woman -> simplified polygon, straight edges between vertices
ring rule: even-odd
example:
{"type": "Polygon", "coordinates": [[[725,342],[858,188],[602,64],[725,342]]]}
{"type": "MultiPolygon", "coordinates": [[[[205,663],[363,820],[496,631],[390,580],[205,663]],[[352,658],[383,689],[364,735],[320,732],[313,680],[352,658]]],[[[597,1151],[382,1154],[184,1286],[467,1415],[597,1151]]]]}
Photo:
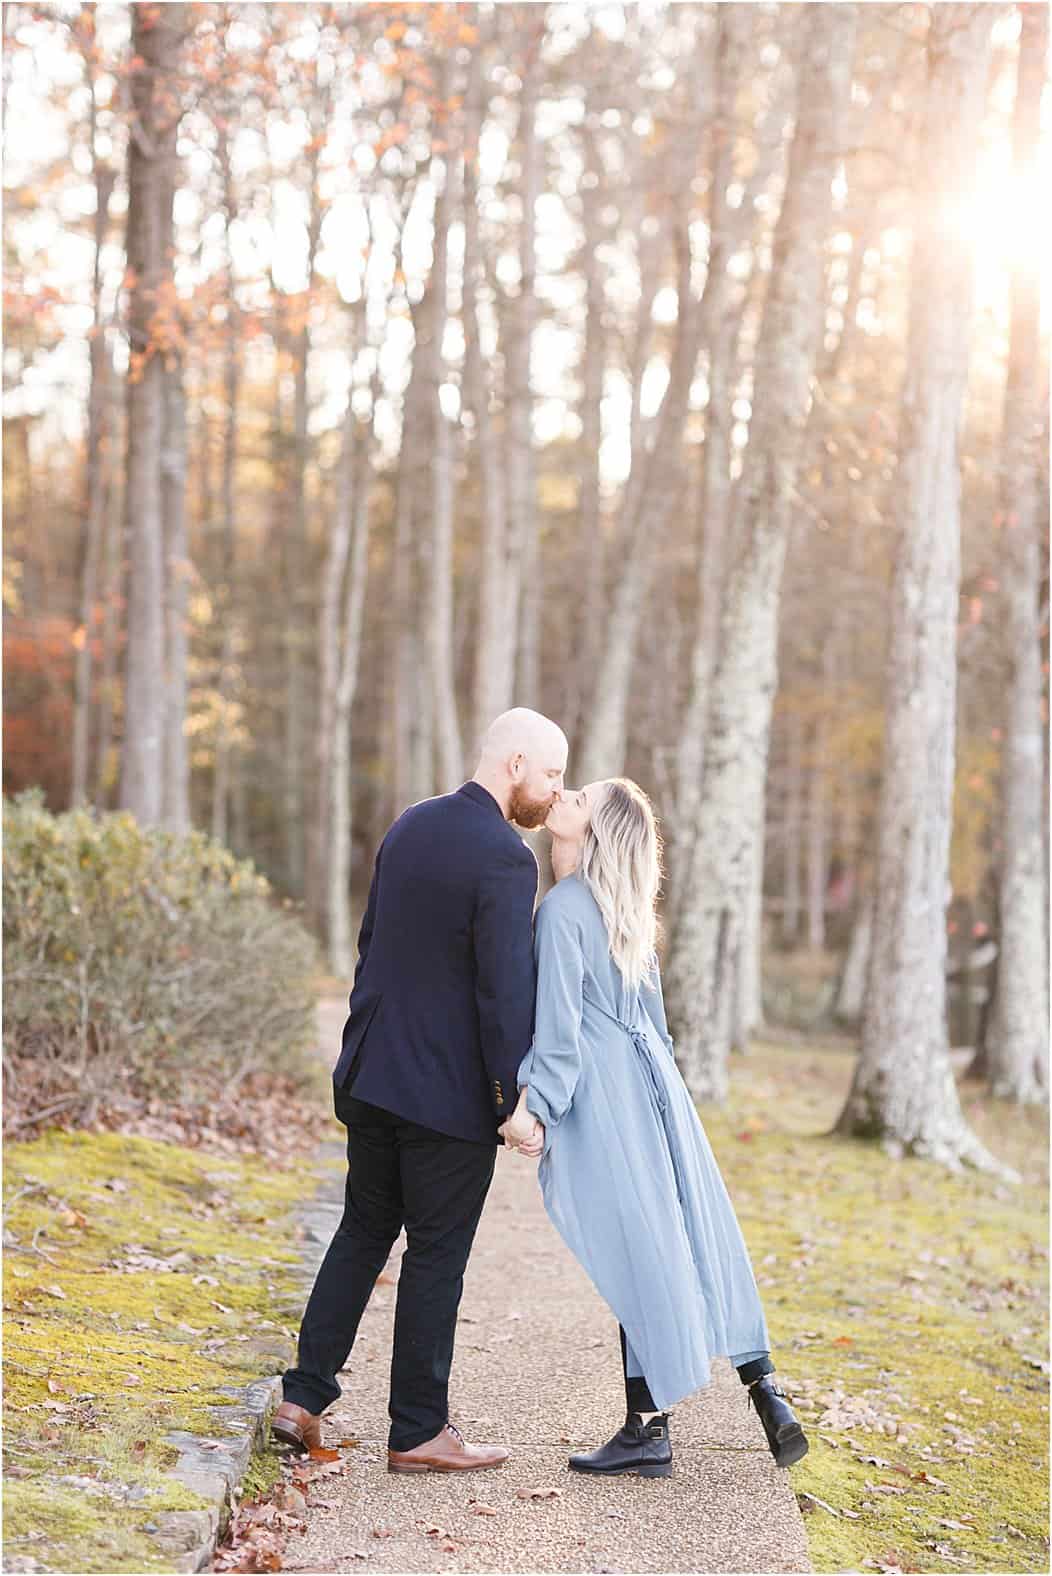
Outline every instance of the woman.
{"type": "Polygon", "coordinates": [[[665,1017],[655,951],[661,846],[650,802],[634,782],[613,778],[564,795],[547,817],[556,883],[537,910],[535,933],[538,981],[534,1043],[519,1068],[520,1100],[505,1137],[528,1154],[542,1153],[539,1178],[550,1218],[620,1322],[627,1407],[626,1424],[603,1447],[570,1457],[571,1469],[595,1473],[672,1474],[667,1408],[709,1382],[711,1356],[730,1356],[759,1414],[776,1464],[787,1467],[807,1453],[807,1439],[774,1379],[765,1320],[745,1244],[712,1151],[675,1062],[665,1017]],[[543,1124],[543,1148],[534,1119],[543,1124]]]}

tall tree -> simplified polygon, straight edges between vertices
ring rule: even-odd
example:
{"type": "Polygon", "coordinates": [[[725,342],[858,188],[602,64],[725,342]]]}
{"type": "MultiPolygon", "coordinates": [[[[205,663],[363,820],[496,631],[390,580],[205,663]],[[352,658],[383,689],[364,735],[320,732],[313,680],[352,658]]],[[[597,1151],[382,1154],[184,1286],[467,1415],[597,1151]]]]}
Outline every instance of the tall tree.
{"type": "Polygon", "coordinates": [[[958,442],[969,350],[972,288],[971,259],[954,228],[954,208],[969,182],[984,105],[992,16],[986,5],[945,4],[930,8],[927,93],[917,159],[906,382],[900,430],[897,505],[899,540],[892,590],[873,934],[859,1060],[838,1126],[843,1133],[882,1138],[890,1151],[923,1155],[947,1163],[994,1167],[994,1162],[964,1121],[950,1060],[946,1019],[946,911],[955,751],[956,639],[960,576],[960,466],[958,442]]]}
{"type": "MultiPolygon", "coordinates": [[[[188,610],[191,573],[186,511],[187,469],[187,425],[184,380],[184,339],[179,302],[172,283],[164,327],[162,413],[161,490],[165,560],[165,720],[163,804],[163,822],[171,830],[182,834],[190,829],[189,778],[189,752],[186,730],[189,684],[189,641],[188,610]]],[[[165,255],[174,256],[174,198],[178,183],[177,153],[173,144],[164,174],[165,191],[162,202],[165,255]]]]}
{"type": "Polygon", "coordinates": [[[830,223],[832,181],[842,150],[840,126],[850,87],[856,15],[853,4],[800,6],[795,44],[799,66],[796,121],[783,200],[774,241],[771,275],[756,355],[752,417],[740,486],[740,523],[726,586],[718,661],[711,688],[710,719],[696,839],[668,966],[670,1007],[685,1076],[697,1097],[723,1099],[727,1084],[727,1061],[736,1010],[745,910],[763,833],[765,778],[777,667],[779,597],[812,375],[822,328],[824,247],[830,223]]]}
{"type": "MultiPolygon", "coordinates": [[[[437,780],[442,791],[451,791],[462,778],[463,751],[457,701],[454,653],[454,589],[453,566],[454,502],[454,427],[442,407],[441,392],[447,376],[443,348],[447,319],[449,277],[449,231],[455,208],[454,182],[459,160],[456,139],[459,117],[454,115],[455,49],[440,31],[439,100],[434,110],[437,130],[436,145],[441,148],[439,184],[434,203],[430,343],[420,353],[426,356],[426,374],[433,435],[431,466],[432,493],[430,501],[431,549],[427,612],[429,665],[433,687],[432,702],[435,720],[437,780]]],[[[436,161],[432,159],[432,182],[436,172],[436,161]]]]}
{"type": "Polygon", "coordinates": [[[98,586],[105,531],[105,464],[112,436],[108,431],[110,355],[103,311],[103,278],[102,255],[109,224],[109,204],[117,176],[112,163],[100,155],[98,139],[99,109],[96,84],[98,69],[94,7],[83,7],[71,29],[83,56],[88,98],[88,151],[95,188],[95,210],[93,222],[92,318],[87,424],[84,531],[82,540],[79,639],[75,669],[71,803],[78,806],[89,799],[90,731],[98,586]]]}
{"type": "Polygon", "coordinates": [[[127,306],[130,364],[127,391],[127,455],[126,522],[130,562],[123,743],[120,804],[146,824],[158,824],[163,816],[166,730],[165,654],[165,550],[162,484],[165,372],[157,333],[174,296],[172,258],[166,243],[170,235],[171,171],[181,110],[179,72],[187,9],[183,2],[160,6],[138,5],[132,8],[132,60],[129,68],[130,130],[128,151],[127,306]]]}
{"type": "Polygon", "coordinates": [[[512,694],[516,704],[539,707],[539,556],[533,420],[534,401],[531,379],[531,355],[536,315],[536,202],[539,191],[541,153],[536,123],[541,84],[541,52],[545,29],[543,10],[538,21],[529,17],[533,7],[523,5],[508,9],[509,22],[515,29],[520,79],[516,148],[521,174],[521,212],[518,253],[520,275],[516,294],[507,311],[505,334],[505,407],[508,539],[506,607],[516,653],[512,694]]]}
{"type": "MultiPolygon", "coordinates": [[[[1011,669],[1001,777],[1001,924],[996,1017],[989,1051],[993,1092],[1024,1103],[1047,1100],[1049,1089],[1048,915],[1042,811],[1046,790],[1042,741],[1041,547],[1047,495],[1043,485],[1042,448],[1047,446],[1048,385],[1040,329],[1042,252],[1036,244],[1018,252],[1013,260],[1010,343],[1000,464],[1002,553],[1001,585],[1011,669]]],[[[1018,75],[1013,134],[1016,172],[1036,211],[1042,203],[1037,178],[1041,107],[1048,49],[1048,6],[1022,4],[1018,75]]]]}
{"type": "Polygon", "coordinates": [[[473,696],[472,747],[480,742],[488,723],[511,705],[515,649],[514,626],[509,614],[507,503],[504,467],[496,425],[490,409],[490,375],[482,354],[477,282],[484,273],[479,228],[478,166],[480,137],[485,113],[483,63],[490,57],[483,44],[471,49],[466,96],[467,119],[463,165],[464,249],[462,312],[465,339],[464,397],[473,417],[479,476],[481,531],[479,574],[479,618],[473,696]]]}
{"type": "Polygon", "coordinates": [[[654,422],[653,437],[632,455],[632,468],[624,494],[619,540],[622,553],[597,673],[596,689],[581,750],[581,775],[586,780],[617,774],[623,770],[627,745],[627,717],[632,667],[659,547],[686,484],[682,460],[683,435],[700,348],[704,341],[713,297],[709,295],[709,276],[699,297],[692,290],[691,212],[683,207],[681,194],[692,186],[710,99],[708,85],[712,78],[712,44],[697,46],[683,89],[686,103],[675,146],[654,179],[662,182],[663,209],[672,216],[667,230],[676,271],[677,321],[666,390],[654,422]]]}

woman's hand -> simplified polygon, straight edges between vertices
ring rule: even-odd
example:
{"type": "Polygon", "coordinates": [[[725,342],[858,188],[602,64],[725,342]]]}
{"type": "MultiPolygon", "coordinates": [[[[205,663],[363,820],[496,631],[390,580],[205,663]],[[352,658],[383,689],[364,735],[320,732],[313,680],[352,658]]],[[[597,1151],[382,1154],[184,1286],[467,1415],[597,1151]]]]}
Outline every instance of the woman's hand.
{"type": "Polygon", "coordinates": [[[545,1131],[543,1124],[527,1109],[525,1101],[526,1089],[521,1091],[518,1104],[512,1116],[498,1129],[507,1145],[530,1158],[538,1158],[543,1150],[545,1131]]]}

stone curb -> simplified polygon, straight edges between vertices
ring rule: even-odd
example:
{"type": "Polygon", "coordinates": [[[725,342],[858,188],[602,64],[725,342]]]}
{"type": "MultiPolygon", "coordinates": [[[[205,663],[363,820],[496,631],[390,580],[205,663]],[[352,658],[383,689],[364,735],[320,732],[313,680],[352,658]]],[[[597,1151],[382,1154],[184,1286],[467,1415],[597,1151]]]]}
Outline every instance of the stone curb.
{"type": "MultiPolygon", "coordinates": [[[[198,1572],[210,1569],[217,1548],[228,1526],[234,1502],[255,1451],[269,1448],[269,1418],[282,1397],[281,1378],[275,1375],[229,1391],[232,1404],[212,1409],[218,1432],[226,1428],[228,1437],[209,1437],[181,1431],[170,1432],[165,1438],[181,1452],[169,1475],[208,1502],[204,1508],[160,1513],[154,1520],[152,1537],[177,1572],[198,1572]]],[[[338,1142],[323,1142],[314,1149],[319,1166],[312,1191],[287,1217],[289,1237],[298,1243],[301,1257],[298,1274],[308,1288],[341,1215],[341,1205],[332,1201],[332,1185],[323,1162],[344,1159],[344,1146],[338,1142]]],[[[287,1350],[273,1350],[273,1358],[283,1370],[295,1353],[291,1344],[287,1350]]]]}
{"type": "Polygon", "coordinates": [[[168,1433],[165,1440],[180,1450],[179,1460],[169,1475],[207,1502],[204,1508],[161,1513],[153,1524],[153,1536],[163,1554],[171,1559],[173,1571],[198,1573],[210,1567],[219,1541],[229,1523],[234,1497],[245,1476],[254,1451],[265,1443],[269,1418],[281,1395],[281,1379],[274,1377],[253,1382],[242,1390],[229,1392],[238,1398],[230,1405],[213,1409],[216,1422],[229,1430],[233,1437],[211,1438],[180,1431],[168,1433]]]}

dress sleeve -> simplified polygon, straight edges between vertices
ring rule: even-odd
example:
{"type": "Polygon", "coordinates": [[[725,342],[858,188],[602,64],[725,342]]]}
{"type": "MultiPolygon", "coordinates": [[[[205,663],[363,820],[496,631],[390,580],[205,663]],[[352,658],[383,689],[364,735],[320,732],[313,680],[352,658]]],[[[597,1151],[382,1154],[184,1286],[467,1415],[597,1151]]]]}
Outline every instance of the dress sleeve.
{"type": "Polygon", "coordinates": [[[535,925],[535,952],[538,975],[535,1029],[532,1046],[518,1069],[518,1086],[529,1086],[525,1105],[548,1128],[557,1124],[570,1109],[581,1068],[580,1034],[583,1002],[584,961],[580,931],[569,917],[548,902],[538,909],[535,925]]]}
{"type": "Polygon", "coordinates": [[[659,969],[655,958],[653,970],[640,987],[640,999],[645,1011],[657,1030],[670,1053],[674,1057],[674,1043],[668,1029],[664,1005],[659,969]]]}

